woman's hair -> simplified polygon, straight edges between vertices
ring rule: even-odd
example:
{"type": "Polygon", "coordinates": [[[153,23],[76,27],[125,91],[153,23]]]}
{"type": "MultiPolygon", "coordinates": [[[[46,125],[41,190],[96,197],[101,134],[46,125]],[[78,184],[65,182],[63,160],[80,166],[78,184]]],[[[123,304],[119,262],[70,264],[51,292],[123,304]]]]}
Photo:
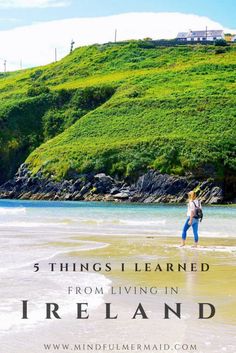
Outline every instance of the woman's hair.
{"type": "Polygon", "coordinates": [[[188,194],[188,200],[191,201],[195,200],[197,196],[195,192],[196,191],[190,191],[188,194]]]}

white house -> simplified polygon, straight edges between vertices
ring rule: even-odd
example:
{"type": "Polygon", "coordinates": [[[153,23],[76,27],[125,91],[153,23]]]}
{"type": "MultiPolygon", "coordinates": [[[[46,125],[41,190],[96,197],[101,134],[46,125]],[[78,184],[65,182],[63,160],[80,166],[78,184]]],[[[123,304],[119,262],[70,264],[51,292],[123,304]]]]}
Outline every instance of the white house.
{"type": "Polygon", "coordinates": [[[203,41],[213,41],[221,39],[224,39],[224,31],[222,30],[209,30],[207,29],[203,31],[194,31],[190,30],[189,32],[181,32],[177,35],[176,39],[180,41],[192,42],[203,41]]]}
{"type": "Polygon", "coordinates": [[[232,36],[231,40],[232,42],[236,42],[236,35],[232,36]]]}

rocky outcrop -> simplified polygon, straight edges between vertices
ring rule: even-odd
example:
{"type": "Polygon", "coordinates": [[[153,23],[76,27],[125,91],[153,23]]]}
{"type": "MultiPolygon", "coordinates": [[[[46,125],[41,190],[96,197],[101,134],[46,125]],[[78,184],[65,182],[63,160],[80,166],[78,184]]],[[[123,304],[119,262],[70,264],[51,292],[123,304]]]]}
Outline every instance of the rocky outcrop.
{"type": "Polygon", "coordinates": [[[157,171],[150,170],[139,178],[135,183],[131,184],[121,180],[117,180],[103,173],[95,174],[91,173],[78,175],[72,179],[59,182],[46,178],[39,172],[32,176],[26,164],[22,164],[19,169],[14,178],[5,183],[0,188],[0,198],[47,200],[86,200],[97,201],[138,202],[151,203],[155,202],[170,203],[180,203],[186,201],[187,193],[191,190],[196,189],[203,203],[214,204],[222,203],[224,200],[223,190],[212,181],[208,181],[200,182],[192,178],[172,176],[166,174],[162,174],[157,171]]]}

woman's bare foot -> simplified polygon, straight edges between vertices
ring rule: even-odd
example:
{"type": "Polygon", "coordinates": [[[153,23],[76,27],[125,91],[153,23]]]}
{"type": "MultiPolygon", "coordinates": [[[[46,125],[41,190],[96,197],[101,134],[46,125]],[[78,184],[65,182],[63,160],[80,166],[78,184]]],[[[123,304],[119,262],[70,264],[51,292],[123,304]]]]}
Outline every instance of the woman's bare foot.
{"type": "Polygon", "coordinates": [[[180,246],[180,247],[184,247],[185,246],[185,242],[183,241],[181,245],[180,246]]]}
{"type": "Polygon", "coordinates": [[[193,248],[197,248],[198,244],[199,243],[195,243],[192,247],[193,248]]]}

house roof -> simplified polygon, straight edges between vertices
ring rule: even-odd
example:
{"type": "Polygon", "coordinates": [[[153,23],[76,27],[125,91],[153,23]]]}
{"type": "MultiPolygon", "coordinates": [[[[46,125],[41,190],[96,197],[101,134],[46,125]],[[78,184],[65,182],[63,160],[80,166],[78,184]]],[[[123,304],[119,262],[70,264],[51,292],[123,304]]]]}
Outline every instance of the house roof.
{"type": "Polygon", "coordinates": [[[177,36],[177,38],[181,38],[179,39],[184,38],[188,37],[188,32],[179,32],[177,36]]]}
{"type": "Polygon", "coordinates": [[[206,30],[204,31],[190,31],[190,33],[189,33],[192,38],[192,36],[196,37],[194,36],[201,37],[205,37],[207,32],[207,36],[211,36],[215,37],[222,36],[224,31],[222,30],[206,30]]]}
{"type": "Polygon", "coordinates": [[[188,32],[182,32],[178,33],[177,37],[178,39],[187,38],[202,37],[206,37],[206,31],[208,37],[221,37],[223,35],[224,31],[222,30],[207,30],[201,31],[195,30],[191,30],[188,32]]]}

